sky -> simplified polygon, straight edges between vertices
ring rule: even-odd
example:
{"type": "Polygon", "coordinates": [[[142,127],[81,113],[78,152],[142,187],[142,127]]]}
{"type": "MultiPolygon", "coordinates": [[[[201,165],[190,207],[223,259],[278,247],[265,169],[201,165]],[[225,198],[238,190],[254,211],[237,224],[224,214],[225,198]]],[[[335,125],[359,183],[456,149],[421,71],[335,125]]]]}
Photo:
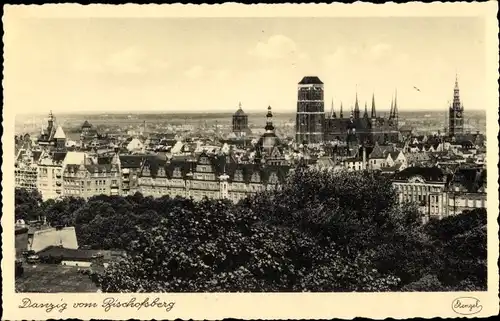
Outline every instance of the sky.
{"type": "Polygon", "coordinates": [[[325,110],[330,111],[332,100],[337,111],[342,102],[344,110],[352,108],[357,90],[361,107],[367,101],[369,106],[374,92],[378,110],[389,110],[392,97],[397,89],[399,110],[432,109],[445,109],[452,98],[455,79],[457,73],[465,109],[485,109],[485,27],[482,18],[452,17],[447,18],[419,17],[299,18],[22,18],[9,20],[5,25],[5,106],[21,112],[86,112],[101,111],[112,112],[155,111],[162,112],[191,111],[228,112],[236,110],[240,101],[245,111],[253,112],[264,111],[270,104],[276,112],[295,112],[297,84],[303,76],[316,75],[325,83],[325,110]]]}

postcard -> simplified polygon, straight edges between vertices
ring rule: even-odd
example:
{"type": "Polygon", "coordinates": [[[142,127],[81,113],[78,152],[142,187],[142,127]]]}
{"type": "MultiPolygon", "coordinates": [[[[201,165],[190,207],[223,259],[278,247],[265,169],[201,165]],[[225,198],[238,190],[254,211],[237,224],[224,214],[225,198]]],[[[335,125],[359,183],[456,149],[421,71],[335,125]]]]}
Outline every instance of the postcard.
{"type": "Polygon", "coordinates": [[[335,4],[105,5],[50,4],[39,6],[4,5],[4,42],[2,168],[2,236],[3,320],[83,319],[282,319],[484,317],[499,314],[498,293],[498,44],[497,1],[477,3],[335,4]]]}

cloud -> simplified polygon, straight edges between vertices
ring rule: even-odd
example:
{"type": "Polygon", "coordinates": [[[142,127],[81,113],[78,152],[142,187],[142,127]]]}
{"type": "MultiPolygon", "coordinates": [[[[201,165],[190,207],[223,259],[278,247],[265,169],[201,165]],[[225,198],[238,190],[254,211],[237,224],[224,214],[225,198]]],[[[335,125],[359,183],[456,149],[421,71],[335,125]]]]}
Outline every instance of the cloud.
{"type": "Polygon", "coordinates": [[[112,53],[113,54],[109,55],[105,62],[106,66],[114,73],[131,73],[133,74],[138,73],[142,73],[146,71],[146,66],[144,65],[145,57],[144,52],[135,47],[129,47],[124,50],[112,53]]]}
{"type": "Polygon", "coordinates": [[[81,72],[99,74],[113,74],[117,75],[130,74],[142,74],[157,71],[163,71],[169,68],[170,64],[165,60],[148,56],[143,50],[137,47],[132,46],[121,50],[115,51],[103,57],[93,57],[89,55],[76,56],[71,65],[72,69],[77,72],[81,72]]]}
{"type": "Polygon", "coordinates": [[[226,69],[220,69],[218,70],[214,70],[213,73],[213,77],[218,81],[228,81],[231,76],[231,71],[226,69]]]}
{"type": "Polygon", "coordinates": [[[198,65],[194,66],[185,71],[185,75],[189,78],[194,79],[200,78],[204,73],[204,68],[201,66],[198,65]]]}
{"type": "Polygon", "coordinates": [[[272,35],[267,41],[263,42],[258,42],[256,46],[248,52],[250,55],[258,57],[265,59],[279,59],[287,56],[291,56],[302,55],[297,51],[297,46],[293,40],[283,35],[272,35]]]}
{"type": "Polygon", "coordinates": [[[373,60],[377,60],[385,57],[391,54],[392,48],[392,46],[388,44],[384,43],[379,43],[370,47],[367,53],[366,58],[373,60]]]}
{"type": "Polygon", "coordinates": [[[323,62],[327,67],[334,68],[347,64],[372,64],[376,63],[381,64],[388,64],[403,65],[408,62],[409,58],[408,54],[395,51],[392,45],[385,43],[378,43],[371,46],[359,48],[360,47],[346,46],[339,47],[332,53],[328,54],[323,57],[323,62]]]}

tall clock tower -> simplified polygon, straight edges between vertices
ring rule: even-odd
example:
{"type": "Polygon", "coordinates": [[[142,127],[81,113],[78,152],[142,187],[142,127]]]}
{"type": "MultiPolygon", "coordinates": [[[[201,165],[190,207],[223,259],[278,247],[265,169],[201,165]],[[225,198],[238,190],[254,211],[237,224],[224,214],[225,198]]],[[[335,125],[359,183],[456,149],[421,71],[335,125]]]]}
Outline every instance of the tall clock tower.
{"type": "Polygon", "coordinates": [[[458,82],[458,78],[456,77],[455,85],[454,90],[453,102],[449,108],[449,133],[450,137],[454,137],[464,134],[464,128],[463,113],[464,109],[460,99],[458,82]]]}

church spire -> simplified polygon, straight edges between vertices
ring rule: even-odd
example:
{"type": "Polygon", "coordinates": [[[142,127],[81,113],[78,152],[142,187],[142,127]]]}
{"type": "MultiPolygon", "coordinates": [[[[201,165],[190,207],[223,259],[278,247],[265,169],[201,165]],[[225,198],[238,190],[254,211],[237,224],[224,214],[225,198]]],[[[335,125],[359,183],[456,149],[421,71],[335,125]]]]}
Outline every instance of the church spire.
{"type": "Polygon", "coordinates": [[[341,100],[340,114],[340,116],[339,114],[340,118],[343,118],[343,104],[341,100]]]}
{"type": "Polygon", "coordinates": [[[395,96],[393,112],[393,118],[397,119],[398,118],[398,114],[397,97],[397,88],[395,91],[395,96]]]}
{"type": "Polygon", "coordinates": [[[367,103],[365,100],[365,107],[364,114],[364,118],[368,118],[368,114],[367,103]]]}
{"type": "Polygon", "coordinates": [[[332,100],[331,105],[330,118],[336,118],[336,115],[334,110],[334,106],[333,97],[332,100]]]}
{"type": "Polygon", "coordinates": [[[374,92],[372,95],[372,101],[371,112],[371,116],[372,118],[376,118],[376,112],[375,103],[374,92]]]}
{"type": "Polygon", "coordinates": [[[392,119],[394,106],[394,95],[391,99],[391,105],[390,110],[389,119],[392,119]]]}
{"type": "Polygon", "coordinates": [[[358,98],[357,87],[356,88],[356,95],[354,111],[354,116],[355,118],[359,118],[360,113],[359,108],[358,98]]]}

